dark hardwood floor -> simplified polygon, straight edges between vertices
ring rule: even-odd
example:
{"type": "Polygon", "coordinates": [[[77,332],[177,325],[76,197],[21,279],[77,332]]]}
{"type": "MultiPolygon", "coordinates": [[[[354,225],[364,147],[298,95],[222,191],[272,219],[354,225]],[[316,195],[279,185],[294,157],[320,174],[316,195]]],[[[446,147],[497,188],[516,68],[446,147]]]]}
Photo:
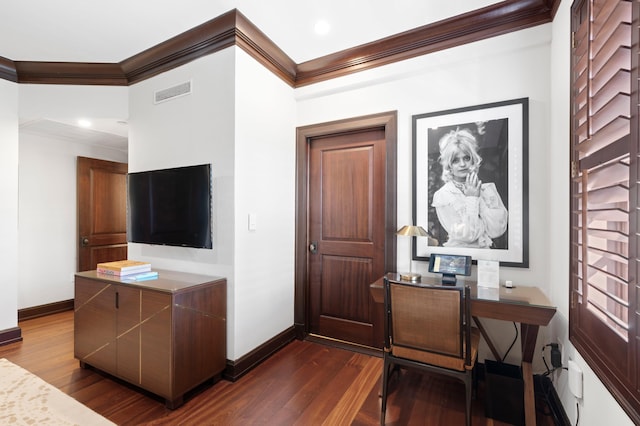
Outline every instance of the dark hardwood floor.
{"type": "MultiPolygon", "coordinates": [[[[73,356],[73,312],[69,311],[20,322],[24,341],[0,347],[0,356],[28,370],[119,425],[379,425],[379,395],[382,359],[375,357],[306,341],[294,341],[234,383],[223,380],[203,386],[187,397],[184,405],[173,411],[166,408],[160,399],[91,369],[81,369],[73,356]]],[[[464,387],[454,379],[403,370],[401,382],[392,383],[386,419],[388,425],[464,425],[464,387]]],[[[473,425],[506,424],[485,418],[481,381],[473,408],[473,425]]],[[[539,424],[552,425],[553,421],[538,412],[539,424]]]]}

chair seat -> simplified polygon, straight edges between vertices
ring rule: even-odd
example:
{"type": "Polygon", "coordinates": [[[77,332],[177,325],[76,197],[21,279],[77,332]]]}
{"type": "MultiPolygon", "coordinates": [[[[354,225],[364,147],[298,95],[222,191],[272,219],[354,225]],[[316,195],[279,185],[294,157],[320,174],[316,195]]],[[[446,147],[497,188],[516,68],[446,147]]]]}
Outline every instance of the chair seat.
{"type": "Polygon", "coordinates": [[[478,348],[480,337],[480,333],[478,329],[472,327],[471,336],[471,360],[470,365],[465,365],[464,358],[449,356],[410,348],[404,346],[392,345],[391,352],[394,357],[398,357],[433,365],[452,370],[459,371],[469,370],[473,369],[477,356],[478,348]]]}

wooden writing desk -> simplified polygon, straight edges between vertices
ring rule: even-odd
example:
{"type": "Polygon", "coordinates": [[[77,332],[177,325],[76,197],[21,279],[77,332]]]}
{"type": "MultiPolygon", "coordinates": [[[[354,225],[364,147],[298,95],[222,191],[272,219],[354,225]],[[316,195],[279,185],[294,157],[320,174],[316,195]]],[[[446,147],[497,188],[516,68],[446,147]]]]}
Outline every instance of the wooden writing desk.
{"type": "MultiPolygon", "coordinates": [[[[519,286],[509,289],[500,286],[498,300],[479,299],[477,286],[475,282],[464,281],[460,280],[459,284],[468,284],[471,289],[471,313],[494,356],[500,362],[501,358],[484,330],[478,318],[488,318],[516,322],[520,323],[521,335],[522,363],[522,370],[524,385],[524,396],[525,418],[526,425],[535,425],[536,421],[534,388],[532,364],[539,327],[548,325],[556,310],[549,300],[539,288],[535,287],[519,286]]],[[[375,303],[384,303],[384,297],[383,276],[370,285],[370,291],[375,303]]],[[[440,277],[424,276],[418,285],[441,285],[440,277]]],[[[389,273],[385,276],[391,281],[402,282],[398,273],[389,273]]]]}

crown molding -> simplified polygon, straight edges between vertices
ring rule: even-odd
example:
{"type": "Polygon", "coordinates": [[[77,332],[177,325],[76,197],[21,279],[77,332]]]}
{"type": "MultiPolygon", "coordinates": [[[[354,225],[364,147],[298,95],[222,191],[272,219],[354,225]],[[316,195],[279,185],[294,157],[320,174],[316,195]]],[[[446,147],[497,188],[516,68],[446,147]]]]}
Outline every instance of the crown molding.
{"type": "Polygon", "coordinates": [[[261,31],[243,15],[238,12],[236,22],[236,44],[247,53],[290,85],[294,86],[297,70],[297,64],[290,58],[261,31]]]}
{"type": "Polygon", "coordinates": [[[53,62],[14,61],[18,77],[18,83],[49,84],[89,85],[126,86],[128,82],[119,65],[120,64],[100,63],[53,62]]]}
{"type": "Polygon", "coordinates": [[[261,31],[236,9],[228,12],[116,64],[96,63],[14,61],[0,57],[0,79],[23,83],[93,85],[113,85],[124,86],[134,84],[194,60],[234,45],[240,48],[292,87],[298,87],[366,70],[399,61],[546,23],[551,22],[561,0],[506,0],[493,5],[395,35],[298,64],[291,59],[261,31]]]}
{"type": "Polygon", "coordinates": [[[284,52],[242,14],[238,10],[234,9],[162,43],[119,63],[130,85],[191,61],[234,45],[237,45],[290,85],[294,82],[296,65],[284,52]]]}
{"type": "Polygon", "coordinates": [[[187,63],[204,56],[234,45],[235,23],[236,10],[232,10],[148,49],[119,63],[129,83],[133,84],[187,63]]]}
{"type": "Polygon", "coordinates": [[[560,0],[512,0],[499,3],[461,15],[424,26],[359,46],[299,64],[295,83],[296,87],[307,85],[427,54],[542,24],[552,21],[553,2],[559,4],[560,0]]]}
{"type": "Polygon", "coordinates": [[[18,78],[17,73],[14,62],[4,57],[0,57],[0,79],[9,80],[7,81],[17,82],[18,78]]]}

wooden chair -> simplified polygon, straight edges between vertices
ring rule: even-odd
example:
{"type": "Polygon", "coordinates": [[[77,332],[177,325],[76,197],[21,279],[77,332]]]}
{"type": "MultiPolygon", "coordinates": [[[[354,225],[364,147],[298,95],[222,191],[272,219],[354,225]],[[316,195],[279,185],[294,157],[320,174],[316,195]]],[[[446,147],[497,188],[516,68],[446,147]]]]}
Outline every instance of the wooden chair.
{"type": "Polygon", "coordinates": [[[381,422],[384,426],[387,401],[389,377],[397,366],[402,366],[420,369],[456,377],[464,383],[466,392],[466,426],[471,425],[471,402],[474,383],[474,371],[480,334],[477,329],[471,327],[469,287],[432,286],[394,282],[384,278],[385,334],[384,361],[382,380],[381,422]]]}

